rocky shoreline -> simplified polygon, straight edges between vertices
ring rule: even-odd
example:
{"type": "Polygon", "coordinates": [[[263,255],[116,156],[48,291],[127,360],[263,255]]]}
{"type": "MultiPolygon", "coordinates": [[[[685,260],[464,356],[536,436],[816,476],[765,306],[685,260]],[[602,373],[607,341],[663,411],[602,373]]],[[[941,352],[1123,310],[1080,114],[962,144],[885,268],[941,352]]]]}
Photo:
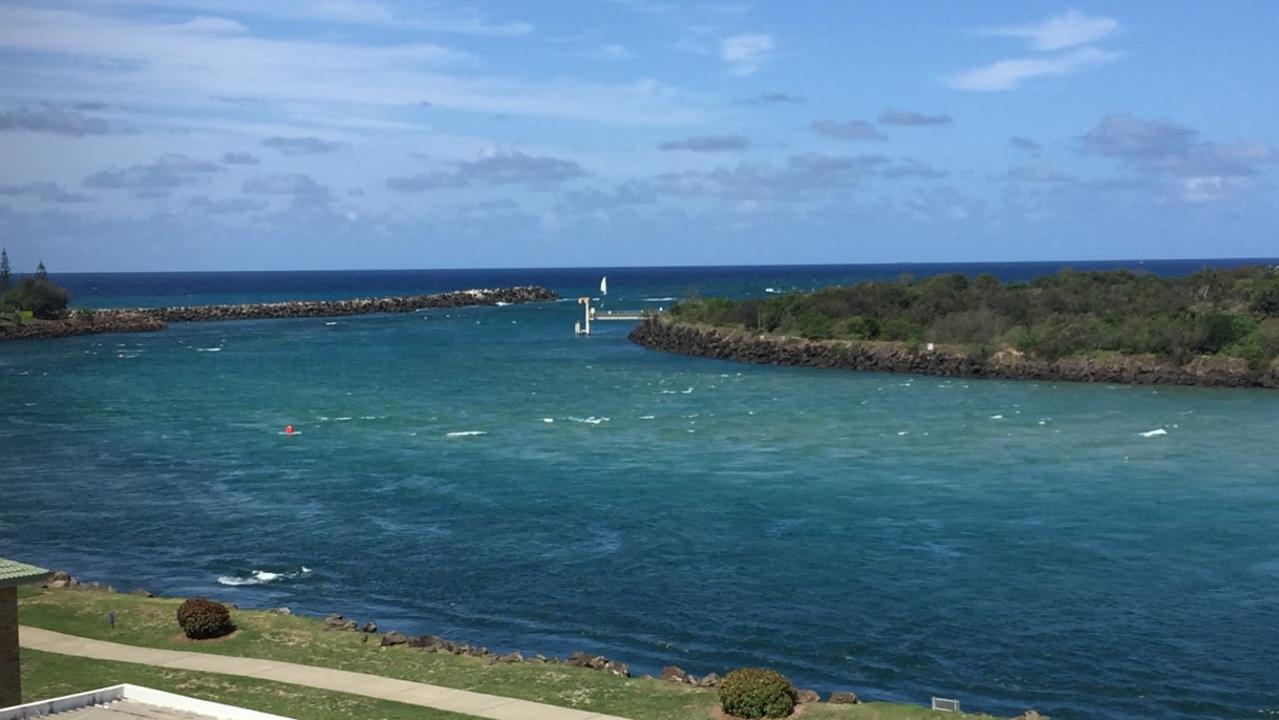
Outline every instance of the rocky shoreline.
{"type": "Polygon", "coordinates": [[[560,299],[557,293],[539,286],[518,286],[509,288],[463,290],[424,295],[363,298],[340,300],[310,300],[264,303],[124,309],[77,310],[60,319],[28,321],[22,324],[0,324],[0,340],[40,339],[103,333],[150,332],[165,330],[169,322],[201,322],[239,320],[347,316],[378,313],[406,313],[420,310],[542,302],[560,299]]]}
{"type": "Polygon", "coordinates": [[[679,354],[760,364],[965,377],[1125,384],[1279,388],[1279,364],[1259,372],[1250,370],[1243,359],[1202,355],[1181,366],[1152,356],[1120,356],[1101,358],[1073,357],[1050,361],[1028,357],[1008,349],[984,357],[957,347],[938,346],[931,350],[905,343],[863,341],[809,340],[795,337],[754,334],[739,330],[682,323],[659,316],[640,323],[629,333],[630,340],[644,347],[679,354]]]}

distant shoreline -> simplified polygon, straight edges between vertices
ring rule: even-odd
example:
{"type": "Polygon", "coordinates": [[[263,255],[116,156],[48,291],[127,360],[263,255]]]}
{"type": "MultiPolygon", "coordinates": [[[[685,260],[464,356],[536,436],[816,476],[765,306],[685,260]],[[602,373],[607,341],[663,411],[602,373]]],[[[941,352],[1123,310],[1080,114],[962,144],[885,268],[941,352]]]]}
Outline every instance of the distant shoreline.
{"type": "Polygon", "coordinates": [[[775,335],[680,322],[659,316],[642,322],[631,331],[628,339],[646,348],[691,356],[760,364],[965,377],[1074,382],[1252,388],[1279,388],[1279,366],[1252,372],[1243,359],[1200,356],[1181,366],[1152,356],[1118,355],[1104,358],[1068,357],[1055,360],[1033,359],[1017,353],[999,352],[984,357],[957,346],[936,346],[931,351],[922,346],[900,342],[833,340],[812,340],[791,336],[775,335]]]}
{"type": "Polygon", "coordinates": [[[541,286],[519,286],[507,288],[461,290],[423,295],[359,298],[340,300],[304,300],[280,302],[126,309],[75,310],[60,320],[29,320],[21,324],[0,324],[0,341],[56,338],[88,334],[150,332],[165,330],[170,322],[206,322],[215,321],[347,316],[378,313],[403,313],[426,309],[541,302],[559,299],[558,294],[541,286]]]}

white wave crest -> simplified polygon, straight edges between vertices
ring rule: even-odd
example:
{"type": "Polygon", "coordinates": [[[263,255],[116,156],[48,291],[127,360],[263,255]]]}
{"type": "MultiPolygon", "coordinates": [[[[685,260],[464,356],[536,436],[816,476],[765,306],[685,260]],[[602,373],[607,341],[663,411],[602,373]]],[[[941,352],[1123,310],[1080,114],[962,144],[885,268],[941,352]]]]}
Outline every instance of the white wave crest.
{"type": "Polygon", "coordinates": [[[569,417],[569,421],[594,425],[598,425],[610,421],[610,417],[601,417],[591,416],[586,418],[574,417],[569,417]]]}
{"type": "Polygon", "coordinates": [[[1155,437],[1167,435],[1167,431],[1162,428],[1157,428],[1152,430],[1144,432],[1138,433],[1143,437],[1155,437]]]}
{"type": "Polygon", "coordinates": [[[643,301],[648,302],[668,302],[673,301],[677,298],[671,297],[652,297],[648,298],[643,298],[643,301]]]}
{"type": "Polygon", "coordinates": [[[223,348],[221,347],[209,347],[205,348],[196,348],[196,352],[221,352],[223,348]]]}
{"type": "Polygon", "coordinates": [[[224,575],[217,578],[219,584],[230,586],[241,586],[260,585],[299,577],[312,573],[310,568],[303,566],[296,570],[290,571],[274,572],[262,570],[253,570],[249,576],[234,576],[224,575]]]}
{"type": "Polygon", "coordinates": [[[474,436],[481,436],[489,434],[485,431],[477,431],[474,430],[470,431],[458,431],[446,433],[446,436],[452,438],[474,436]]]}

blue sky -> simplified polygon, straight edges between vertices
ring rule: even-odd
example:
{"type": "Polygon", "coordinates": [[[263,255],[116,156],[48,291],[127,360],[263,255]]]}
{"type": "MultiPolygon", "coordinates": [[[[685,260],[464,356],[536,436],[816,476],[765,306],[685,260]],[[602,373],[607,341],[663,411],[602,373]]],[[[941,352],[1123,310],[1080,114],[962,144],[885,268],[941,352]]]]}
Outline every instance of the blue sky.
{"type": "Polygon", "coordinates": [[[667,2],[656,0],[536,3],[444,3],[367,0],[92,0],[5,0],[0,14],[0,239],[18,270],[41,260],[61,271],[377,268],[865,262],[1271,256],[1279,254],[1279,91],[1275,90],[1279,4],[1264,1],[1071,4],[1036,2],[667,2]]]}

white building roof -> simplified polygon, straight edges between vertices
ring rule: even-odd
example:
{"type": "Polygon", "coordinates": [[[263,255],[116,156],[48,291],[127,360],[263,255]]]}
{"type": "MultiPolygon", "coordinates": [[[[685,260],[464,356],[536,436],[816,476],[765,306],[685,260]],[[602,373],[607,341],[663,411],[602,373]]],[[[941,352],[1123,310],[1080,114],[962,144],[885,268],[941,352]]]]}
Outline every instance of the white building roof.
{"type": "Polygon", "coordinates": [[[0,709],[0,720],[35,720],[39,718],[52,718],[56,720],[290,720],[285,717],[127,684],[123,684],[68,696],[0,709]]]}

